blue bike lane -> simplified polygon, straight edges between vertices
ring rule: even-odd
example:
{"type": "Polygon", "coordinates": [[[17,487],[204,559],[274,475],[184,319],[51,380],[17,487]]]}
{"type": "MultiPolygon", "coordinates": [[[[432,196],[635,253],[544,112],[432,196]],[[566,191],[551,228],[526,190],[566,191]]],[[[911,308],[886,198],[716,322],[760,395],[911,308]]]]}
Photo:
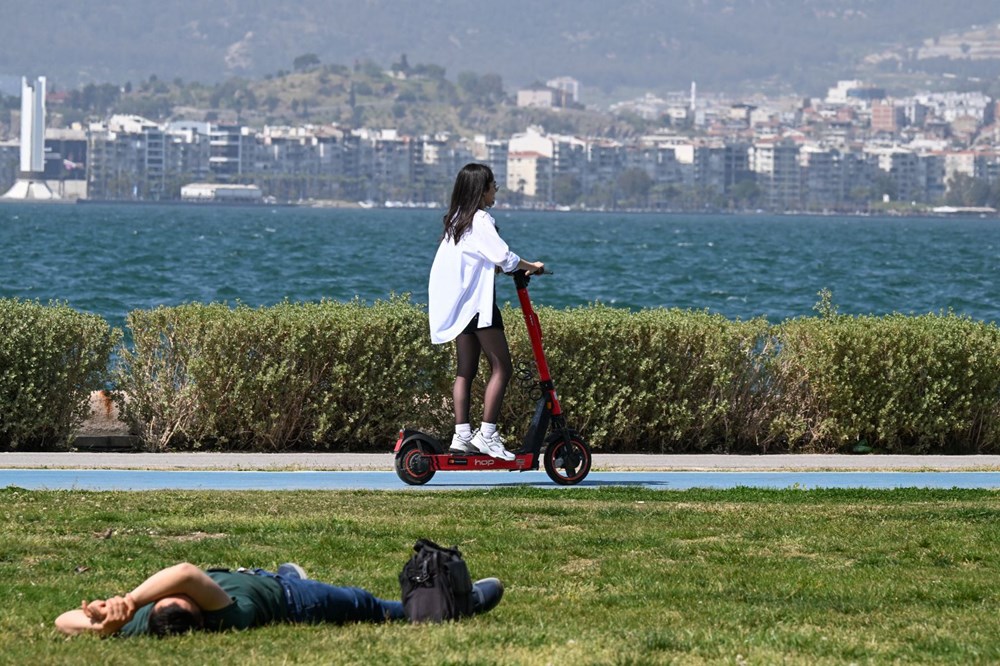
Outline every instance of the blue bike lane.
{"type": "Polygon", "coordinates": [[[469,490],[502,487],[532,487],[558,489],[633,486],[662,490],[719,489],[742,487],[785,489],[852,488],[967,488],[1000,489],[1000,456],[823,456],[808,455],[748,456],[657,456],[594,454],[593,471],[576,486],[555,485],[543,471],[438,472],[425,486],[406,486],[392,470],[392,454],[246,454],[0,453],[0,486],[39,490],[145,491],[156,490],[429,490],[469,490]]]}

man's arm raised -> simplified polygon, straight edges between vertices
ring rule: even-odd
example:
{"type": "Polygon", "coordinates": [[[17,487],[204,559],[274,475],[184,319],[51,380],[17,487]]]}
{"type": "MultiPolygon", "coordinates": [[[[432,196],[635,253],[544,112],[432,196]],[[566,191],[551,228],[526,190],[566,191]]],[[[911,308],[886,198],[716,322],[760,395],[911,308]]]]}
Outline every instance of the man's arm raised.
{"type": "Polygon", "coordinates": [[[215,611],[229,606],[233,601],[226,592],[200,568],[190,563],[181,563],[157,572],[148,578],[124,597],[127,604],[134,610],[167,596],[186,595],[204,611],[215,611]]]}

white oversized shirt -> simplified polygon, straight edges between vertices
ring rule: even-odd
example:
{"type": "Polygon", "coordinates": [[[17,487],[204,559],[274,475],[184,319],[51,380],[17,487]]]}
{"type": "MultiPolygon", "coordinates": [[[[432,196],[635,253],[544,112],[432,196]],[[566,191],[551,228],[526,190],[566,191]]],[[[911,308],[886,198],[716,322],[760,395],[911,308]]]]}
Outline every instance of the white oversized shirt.
{"type": "Polygon", "coordinates": [[[513,271],[520,262],[519,256],[510,251],[508,246],[499,236],[494,218],[482,209],[475,213],[471,226],[457,243],[453,239],[443,238],[439,246],[430,273],[428,292],[429,324],[432,344],[440,344],[454,340],[465,328],[475,315],[479,314],[478,327],[483,328],[492,325],[492,310],[494,294],[494,269],[497,265],[505,272],[513,271]]]}

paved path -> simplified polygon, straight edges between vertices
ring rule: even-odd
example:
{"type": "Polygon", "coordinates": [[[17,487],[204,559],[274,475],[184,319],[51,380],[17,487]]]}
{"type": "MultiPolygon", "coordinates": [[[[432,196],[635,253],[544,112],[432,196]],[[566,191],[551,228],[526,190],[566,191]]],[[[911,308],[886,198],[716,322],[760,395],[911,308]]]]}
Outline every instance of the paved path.
{"type": "MultiPolygon", "coordinates": [[[[322,471],[351,470],[392,471],[393,453],[287,453],[277,454],[243,453],[102,453],[95,452],[44,453],[0,452],[0,469],[93,469],[295,471],[322,471]]],[[[824,455],[660,455],[604,454],[597,452],[593,455],[593,471],[735,471],[752,472],[779,471],[1000,471],[1000,456],[824,455]]]]}
{"type": "Polygon", "coordinates": [[[1000,473],[960,471],[617,471],[592,472],[576,486],[560,486],[552,482],[544,472],[468,471],[438,473],[424,486],[407,486],[394,472],[369,470],[323,471],[143,470],[82,469],[0,469],[0,486],[39,490],[151,491],[156,490],[361,490],[427,491],[485,489],[500,487],[532,487],[550,489],[638,486],[656,490],[684,490],[694,488],[724,489],[737,487],[814,489],[819,488],[939,488],[1000,488],[1000,473]]]}

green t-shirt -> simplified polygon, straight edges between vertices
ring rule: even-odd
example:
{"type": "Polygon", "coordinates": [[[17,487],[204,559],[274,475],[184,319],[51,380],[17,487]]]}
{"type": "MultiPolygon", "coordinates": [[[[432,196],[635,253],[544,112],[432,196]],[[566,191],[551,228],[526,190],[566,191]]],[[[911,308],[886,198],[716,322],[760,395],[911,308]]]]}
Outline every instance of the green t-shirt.
{"type": "MultiPolygon", "coordinates": [[[[231,598],[233,603],[220,610],[203,612],[205,631],[223,631],[231,629],[244,629],[287,620],[288,612],[283,589],[278,581],[272,577],[226,571],[208,571],[207,573],[231,598]]],[[[151,611],[154,604],[147,604],[139,609],[131,620],[117,633],[121,636],[131,636],[149,633],[148,624],[151,611]]]]}

